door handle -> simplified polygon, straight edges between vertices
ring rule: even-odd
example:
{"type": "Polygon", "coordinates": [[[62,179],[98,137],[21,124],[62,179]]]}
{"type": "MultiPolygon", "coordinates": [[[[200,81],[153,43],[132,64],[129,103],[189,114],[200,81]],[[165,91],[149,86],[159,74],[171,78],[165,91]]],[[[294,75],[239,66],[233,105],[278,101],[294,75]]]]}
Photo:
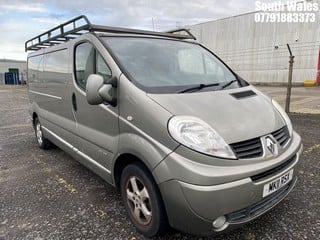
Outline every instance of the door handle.
{"type": "Polygon", "coordinates": [[[74,111],[77,111],[77,105],[76,96],[74,92],[72,95],[72,104],[74,111]]]}

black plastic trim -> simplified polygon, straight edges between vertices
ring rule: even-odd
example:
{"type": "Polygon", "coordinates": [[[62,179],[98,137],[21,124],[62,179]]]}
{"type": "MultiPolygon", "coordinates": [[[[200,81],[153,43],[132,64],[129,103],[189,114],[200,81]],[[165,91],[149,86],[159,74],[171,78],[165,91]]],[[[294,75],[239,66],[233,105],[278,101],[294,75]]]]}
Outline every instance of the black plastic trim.
{"type": "Polygon", "coordinates": [[[229,94],[231,95],[235,98],[237,99],[241,99],[249,97],[256,96],[257,94],[251,90],[247,90],[249,91],[245,91],[233,93],[229,94]]]}
{"type": "Polygon", "coordinates": [[[226,215],[227,221],[230,224],[241,224],[247,222],[256,218],[269,210],[275,206],[286,197],[288,193],[292,190],[295,185],[297,178],[294,178],[292,181],[271,195],[264,198],[260,201],[247,207],[242,209],[226,215]]]}
{"type": "Polygon", "coordinates": [[[282,147],[289,141],[290,137],[289,132],[287,126],[285,126],[280,129],[271,133],[273,136],[278,142],[282,147]]]}
{"type": "Polygon", "coordinates": [[[271,169],[261,173],[255,175],[250,177],[252,180],[253,181],[257,181],[261,179],[269,176],[282,171],[282,170],[288,166],[296,160],[297,154],[290,158],[290,159],[279,165],[271,169]]]}
{"type": "Polygon", "coordinates": [[[255,138],[231,144],[230,145],[232,149],[236,155],[238,159],[252,158],[259,157],[263,155],[263,149],[260,137],[256,138],[255,138]]]}

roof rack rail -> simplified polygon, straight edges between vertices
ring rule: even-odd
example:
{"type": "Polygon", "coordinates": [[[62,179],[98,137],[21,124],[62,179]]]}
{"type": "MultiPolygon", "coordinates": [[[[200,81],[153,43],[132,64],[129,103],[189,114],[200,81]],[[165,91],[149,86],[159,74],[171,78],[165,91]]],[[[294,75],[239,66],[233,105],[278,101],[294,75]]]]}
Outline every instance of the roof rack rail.
{"type": "Polygon", "coordinates": [[[140,30],[134,29],[113,27],[98,25],[93,25],[84,14],[70,20],[39,35],[25,42],[25,51],[34,50],[38,50],[66,42],[88,32],[105,33],[114,33],[131,34],[148,35],[166,37],[181,39],[191,39],[196,40],[195,36],[191,34],[189,30],[185,29],[179,29],[166,32],[157,32],[145,30],[140,30]],[[176,34],[184,31],[188,35],[182,34],[176,34]]]}
{"type": "MultiPolygon", "coordinates": [[[[165,32],[167,33],[176,34],[184,32],[185,33],[191,37],[191,39],[196,40],[196,37],[191,33],[189,29],[183,28],[180,28],[172,30],[165,32]]],[[[179,34],[180,35],[186,36],[187,35],[179,34]]]]}
{"type": "Polygon", "coordinates": [[[75,38],[76,35],[81,35],[81,32],[85,30],[89,30],[90,32],[90,28],[91,24],[87,17],[83,15],[81,15],[64,23],[45,32],[25,42],[25,51],[32,50],[37,50],[61,43],[69,40],[75,38]],[[77,22],[81,22],[82,21],[86,22],[84,24],[77,27],[77,22]],[[66,29],[71,29],[69,30],[66,29]]]}

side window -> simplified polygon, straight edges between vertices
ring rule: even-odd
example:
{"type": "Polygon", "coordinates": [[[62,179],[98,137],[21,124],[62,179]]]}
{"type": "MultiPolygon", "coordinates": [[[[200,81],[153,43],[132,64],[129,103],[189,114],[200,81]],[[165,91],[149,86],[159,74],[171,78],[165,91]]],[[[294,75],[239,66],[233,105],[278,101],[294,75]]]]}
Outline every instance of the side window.
{"type": "Polygon", "coordinates": [[[41,56],[29,57],[28,60],[28,81],[29,83],[36,82],[40,82],[39,77],[39,71],[42,71],[42,69],[43,55],[39,55],[41,56]]]}
{"type": "Polygon", "coordinates": [[[110,68],[107,65],[100,54],[98,52],[96,55],[96,71],[95,73],[100,75],[103,76],[104,80],[107,80],[111,78],[112,76],[110,68]]]}
{"type": "Polygon", "coordinates": [[[76,47],[75,54],[75,73],[76,81],[80,88],[85,89],[86,85],[86,81],[89,75],[94,73],[94,67],[93,69],[94,63],[94,49],[92,45],[88,43],[82,43],[76,47]]]}
{"type": "Polygon", "coordinates": [[[101,56],[90,43],[82,43],[76,47],[75,54],[75,73],[76,81],[80,88],[85,89],[86,87],[86,83],[87,79],[90,74],[100,74],[106,80],[108,80],[112,75],[110,68],[107,65],[101,56]]]}

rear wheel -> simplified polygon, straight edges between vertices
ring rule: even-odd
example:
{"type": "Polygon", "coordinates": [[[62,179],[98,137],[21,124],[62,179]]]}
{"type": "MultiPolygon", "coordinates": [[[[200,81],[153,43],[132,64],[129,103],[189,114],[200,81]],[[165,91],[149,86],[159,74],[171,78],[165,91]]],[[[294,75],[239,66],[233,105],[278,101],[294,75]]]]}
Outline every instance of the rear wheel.
{"type": "Polygon", "coordinates": [[[49,149],[53,147],[54,146],[49,140],[44,137],[41,124],[38,118],[36,118],[34,122],[35,132],[37,142],[39,147],[43,149],[49,149]]]}
{"type": "Polygon", "coordinates": [[[164,233],[168,227],[166,214],[160,193],[156,184],[154,181],[152,176],[145,166],[139,163],[135,163],[127,166],[123,171],[120,184],[122,198],[130,219],[141,233],[149,237],[164,233]]]}

